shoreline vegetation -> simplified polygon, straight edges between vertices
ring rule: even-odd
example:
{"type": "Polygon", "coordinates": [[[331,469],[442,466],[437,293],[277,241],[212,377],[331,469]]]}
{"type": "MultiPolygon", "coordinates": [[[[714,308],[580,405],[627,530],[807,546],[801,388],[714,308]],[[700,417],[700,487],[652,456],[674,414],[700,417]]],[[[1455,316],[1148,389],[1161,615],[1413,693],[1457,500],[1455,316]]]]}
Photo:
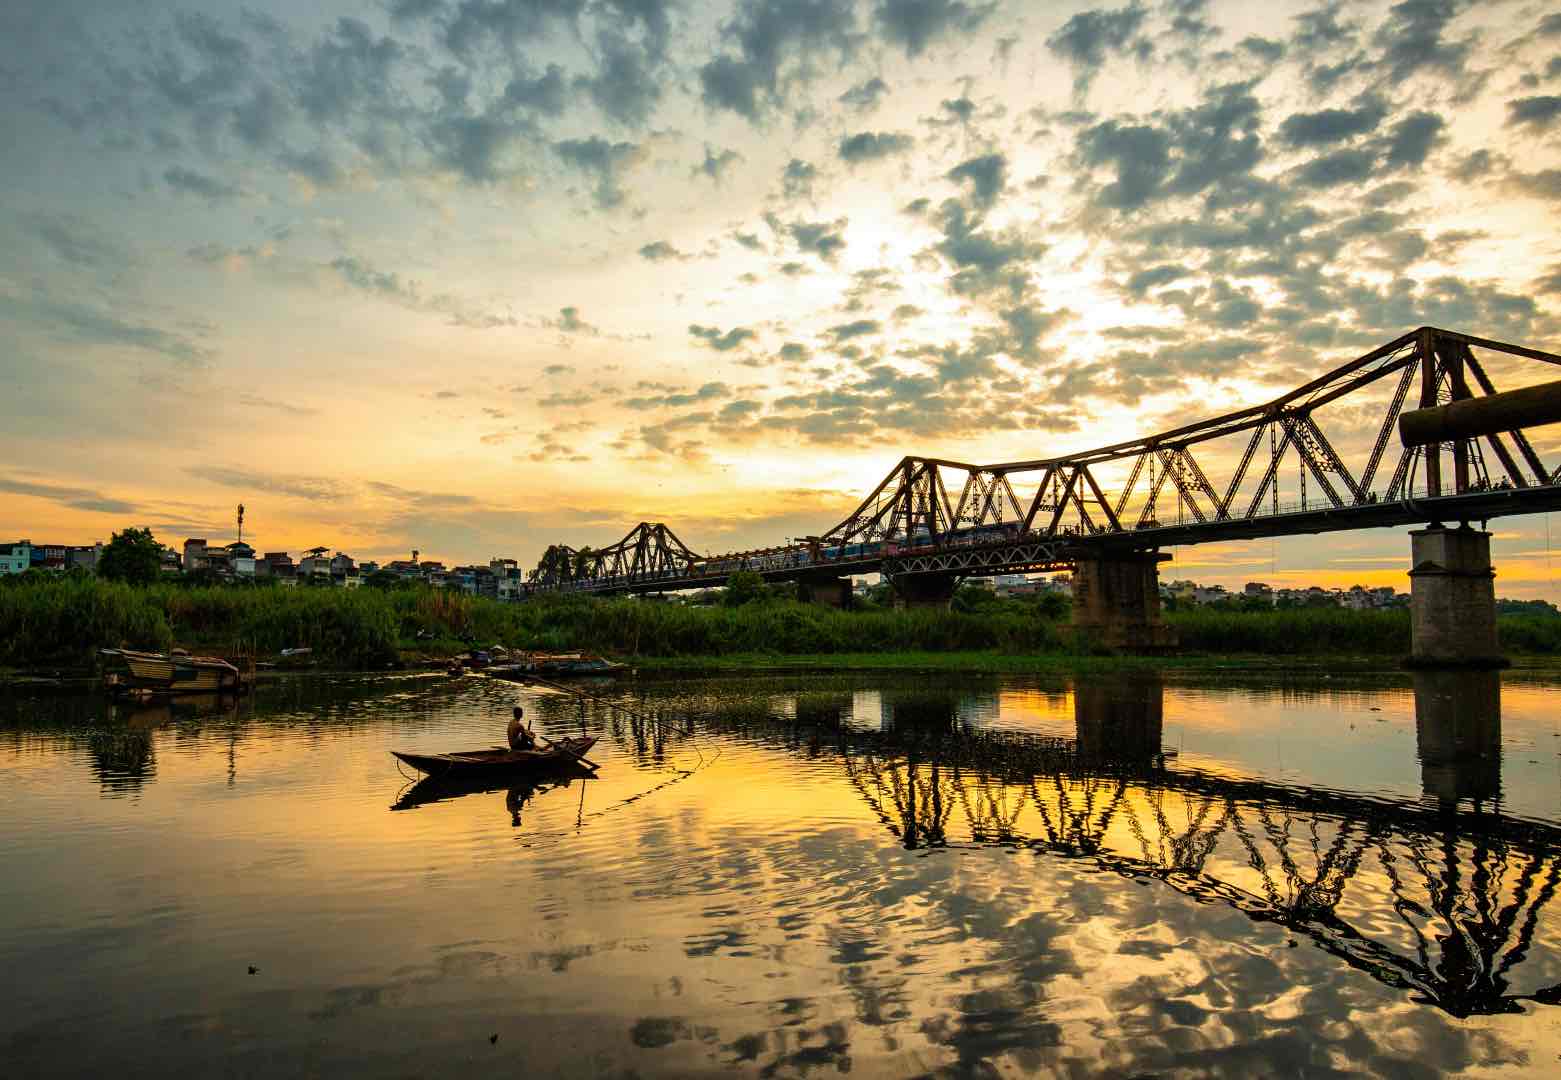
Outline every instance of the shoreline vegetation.
{"type": "MultiPolygon", "coordinates": [[[[427,588],[359,589],[192,587],[169,583],[135,585],[86,576],[11,582],[0,585],[0,668],[15,670],[79,670],[93,666],[98,648],[121,647],[274,657],[284,648],[308,647],[323,665],[373,671],[492,645],[539,651],[582,650],[621,657],[648,671],[700,668],[732,670],[795,667],[1022,671],[1095,662],[1167,667],[1219,660],[1250,666],[1332,657],[1355,658],[1355,663],[1395,663],[1410,651],[1409,614],[1403,609],[1357,611],[1331,607],[1243,609],[1205,607],[1167,611],[1165,619],[1180,642],[1173,654],[1150,657],[1116,656],[1074,631],[1064,604],[961,594],[951,610],[900,610],[874,605],[844,611],[765,594],[750,587],[728,589],[719,604],[703,605],[552,595],[517,604],[427,588]]],[[[1498,616],[1502,646],[1514,658],[1561,656],[1561,616],[1528,612],[1498,616]]]]}

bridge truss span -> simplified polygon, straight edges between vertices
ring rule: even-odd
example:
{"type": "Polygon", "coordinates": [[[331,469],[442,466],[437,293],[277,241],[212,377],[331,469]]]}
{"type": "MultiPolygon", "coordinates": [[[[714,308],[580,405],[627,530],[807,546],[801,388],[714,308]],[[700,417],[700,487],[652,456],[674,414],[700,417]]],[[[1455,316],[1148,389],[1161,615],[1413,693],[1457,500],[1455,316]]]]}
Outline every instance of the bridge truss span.
{"type": "Polygon", "coordinates": [[[878,572],[898,576],[991,574],[1063,568],[1093,554],[1362,528],[1483,520],[1499,516],[1561,509],[1561,469],[1544,458],[1556,448],[1524,426],[1413,446],[1393,438],[1405,412],[1493,398],[1503,389],[1527,388],[1554,377],[1561,356],[1537,349],[1423,326],[1303,384],[1279,398],[1157,433],[1077,453],[984,465],[931,457],[903,457],[848,516],[825,533],[758,550],[700,556],[661,523],[642,523],[616,544],[600,550],[552,547],[530,579],[533,590],[660,591],[718,585],[735,571],[754,571],[772,580],[803,580],[878,572]]]}

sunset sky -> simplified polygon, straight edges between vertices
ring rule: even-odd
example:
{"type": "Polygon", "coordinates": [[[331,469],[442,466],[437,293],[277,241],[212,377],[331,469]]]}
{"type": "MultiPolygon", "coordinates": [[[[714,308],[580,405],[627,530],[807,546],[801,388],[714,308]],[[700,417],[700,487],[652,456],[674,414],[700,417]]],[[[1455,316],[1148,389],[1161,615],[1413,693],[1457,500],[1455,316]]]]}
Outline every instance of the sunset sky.
{"type": "MultiPolygon", "coordinates": [[[[906,453],[982,462],[1035,458],[1113,441],[1270,397],[1423,323],[1561,352],[1561,14],[1545,3],[1278,4],[1175,2],[1106,7],[967,0],[412,0],[161,3],[10,0],[0,8],[0,420],[7,435],[0,477],[0,537],[82,544],[143,523],[165,541],[233,538],[233,505],[247,504],[246,538],[266,549],[339,548],[358,558],[535,559],[549,543],[605,545],[642,519],[665,521],[701,552],[764,545],[832,526],[906,453]]],[[[1165,573],[1211,581],[1407,586],[1407,542],[1396,530],[1179,550],[1165,573]]],[[[1497,522],[1498,593],[1556,598],[1543,516],[1497,522]]]]}

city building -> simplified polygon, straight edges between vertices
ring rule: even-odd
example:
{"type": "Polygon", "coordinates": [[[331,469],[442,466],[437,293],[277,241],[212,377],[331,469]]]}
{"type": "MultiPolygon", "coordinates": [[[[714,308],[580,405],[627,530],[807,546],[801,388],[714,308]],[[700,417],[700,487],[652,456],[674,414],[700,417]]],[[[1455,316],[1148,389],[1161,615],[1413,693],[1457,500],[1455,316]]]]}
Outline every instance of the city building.
{"type": "Polygon", "coordinates": [[[194,573],[207,567],[206,542],[205,538],[187,538],[184,543],[183,548],[182,566],[185,573],[194,573]]]}
{"type": "Polygon", "coordinates": [[[0,574],[22,574],[31,567],[33,545],[30,540],[25,539],[9,544],[0,544],[0,574]]]}

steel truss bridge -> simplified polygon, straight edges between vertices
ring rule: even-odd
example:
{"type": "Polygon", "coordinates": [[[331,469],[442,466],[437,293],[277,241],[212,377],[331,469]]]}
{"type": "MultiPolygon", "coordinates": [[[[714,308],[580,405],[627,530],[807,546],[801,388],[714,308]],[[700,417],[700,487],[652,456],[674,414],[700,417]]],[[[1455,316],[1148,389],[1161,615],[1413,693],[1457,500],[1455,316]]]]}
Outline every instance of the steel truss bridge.
{"type": "MultiPolygon", "coordinates": [[[[1176,767],[1160,745],[1163,688],[1156,680],[1104,692],[1079,686],[1073,695],[1079,735],[1068,738],[972,727],[959,723],[953,701],[934,695],[887,705],[884,726],[878,730],[851,723],[852,697],[800,696],[790,705],[681,701],[677,724],[602,707],[597,714],[629,751],[649,762],[665,763],[684,735],[722,732],[783,746],[810,759],[830,756],[897,844],[911,850],[994,846],[1087,864],[1110,875],[1152,881],[1199,902],[1228,907],[1306,938],[1352,968],[1455,1016],[1522,1012],[1533,1005],[1561,1005],[1561,827],[1506,815],[1499,809],[1499,764],[1493,776],[1475,778],[1480,793],[1453,802],[1376,797],[1176,767]]],[[[1481,717],[1499,744],[1499,711],[1481,717]]],[[[1494,673],[1445,677],[1487,680],[1498,688],[1494,673]]]]}
{"type": "Polygon", "coordinates": [[[720,554],[696,554],[663,523],[644,522],[604,549],[551,546],[528,579],[531,591],[653,592],[719,586],[736,570],[755,571],[770,580],[805,580],[880,572],[892,579],[920,575],[982,575],[1066,568],[1091,554],[1421,523],[1482,521],[1501,516],[1561,509],[1561,465],[1546,464],[1525,428],[1419,446],[1399,446],[1393,435],[1402,412],[1496,395],[1498,377],[1510,388],[1533,384],[1561,364],[1561,355],[1426,326],[1399,337],[1269,402],[1126,442],[1064,456],[986,465],[923,457],[904,457],[852,513],[826,533],[769,548],[720,554]]]}

